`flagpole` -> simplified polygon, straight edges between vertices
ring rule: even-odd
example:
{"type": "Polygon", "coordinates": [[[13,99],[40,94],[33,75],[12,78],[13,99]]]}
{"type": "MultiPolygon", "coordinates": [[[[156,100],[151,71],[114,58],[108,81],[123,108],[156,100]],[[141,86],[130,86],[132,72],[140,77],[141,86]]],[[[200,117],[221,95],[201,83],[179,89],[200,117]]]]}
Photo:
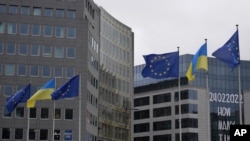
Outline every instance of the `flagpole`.
{"type": "Polygon", "coordinates": [[[30,121],[30,117],[29,119],[30,112],[30,108],[27,108],[27,141],[29,141],[29,135],[30,121]]]}
{"type": "MultiPolygon", "coordinates": [[[[52,116],[52,123],[53,121],[52,126],[52,141],[54,141],[55,129],[55,100],[53,100],[53,116],[52,114],[53,118],[52,116]]],[[[56,77],[54,78],[55,80],[55,90],[56,88],[56,77]]]]}
{"type": "MultiPolygon", "coordinates": [[[[207,101],[208,105],[207,103],[208,109],[207,107],[208,111],[207,114],[208,112],[208,120],[207,124],[209,125],[207,125],[208,129],[206,130],[208,130],[207,135],[208,138],[206,139],[209,141],[211,141],[211,126],[210,122],[211,124],[210,111],[210,101],[209,86],[208,71],[206,73],[206,91],[207,101]]],[[[207,44],[207,39],[205,39],[205,43],[207,44]]]]}
{"type": "Polygon", "coordinates": [[[79,99],[79,139],[77,140],[81,141],[81,74],[79,74],[80,78],[79,79],[79,86],[80,84],[79,89],[79,93],[78,91],[79,99]]]}
{"type": "MultiPolygon", "coordinates": [[[[178,89],[179,103],[178,101],[179,105],[179,141],[182,141],[182,130],[181,115],[181,101],[180,86],[180,71],[178,68],[178,89]]],[[[181,54],[179,52],[179,48],[181,47],[177,47],[178,51],[179,54],[181,54]]],[[[179,60],[178,65],[180,64],[180,60],[178,59],[179,60]]],[[[178,54],[178,58],[179,56],[178,54]]]]}

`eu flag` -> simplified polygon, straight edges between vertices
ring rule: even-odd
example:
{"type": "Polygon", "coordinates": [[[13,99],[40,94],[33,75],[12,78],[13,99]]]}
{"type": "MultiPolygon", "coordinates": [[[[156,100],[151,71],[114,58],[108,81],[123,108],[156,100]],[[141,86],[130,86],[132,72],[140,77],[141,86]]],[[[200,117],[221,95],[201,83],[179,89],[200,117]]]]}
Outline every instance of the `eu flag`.
{"type": "Polygon", "coordinates": [[[51,94],[52,100],[56,100],[60,99],[67,98],[77,97],[79,92],[79,75],[77,75],[75,76],[66,82],[55,91],[51,94]]]}
{"type": "Polygon", "coordinates": [[[238,31],[238,29],[232,36],[222,47],[218,49],[214,52],[213,53],[212,55],[214,56],[221,61],[229,65],[232,69],[236,67],[240,64],[240,60],[239,47],[238,31]]]}
{"type": "Polygon", "coordinates": [[[142,71],[142,76],[145,77],[149,77],[157,79],[165,78],[170,77],[178,77],[179,75],[179,52],[177,51],[178,52],[174,52],[162,54],[155,54],[145,55],[144,58],[146,65],[144,69],[142,71]]]}
{"type": "Polygon", "coordinates": [[[26,103],[27,101],[30,97],[30,90],[31,84],[28,84],[28,85],[24,87],[15,93],[6,100],[6,106],[5,104],[6,109],[9,113],[13,112],[16,107],[19,103],[26,103]]]}

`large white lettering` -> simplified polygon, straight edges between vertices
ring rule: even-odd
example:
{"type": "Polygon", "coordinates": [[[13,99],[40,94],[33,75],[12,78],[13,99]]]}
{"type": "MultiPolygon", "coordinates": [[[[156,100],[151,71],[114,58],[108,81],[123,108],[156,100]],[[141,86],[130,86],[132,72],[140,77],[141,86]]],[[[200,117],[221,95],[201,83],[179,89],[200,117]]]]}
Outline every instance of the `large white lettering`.
{"type": "Polygon", "coordinates": [[[231,116],[231,108],[223,107],[217,107],[218,109],[218,116],[231,116]]]}
{"type": "Polygon", "coordinates": [[[218,134],[219,138],[219,141],[230,141],[230,135],[220,134],[218,134]]]}
{"type": "Polygon", "coordinates": [[[218,130],[230,130],[230,125],[235,125],[235,121],[225,121],[219,120],[218,123],[218,130]]]}
{"type": "Polygon", "coordinates": [[[210,92],[210,102],[214,102],[229,103],[239,103],[240,100],[242,104],[243,103],[242,99],[242,95],[240,95],[240,98],[238,94],[230,94],[220,93],[216,93],[210,92]]]}

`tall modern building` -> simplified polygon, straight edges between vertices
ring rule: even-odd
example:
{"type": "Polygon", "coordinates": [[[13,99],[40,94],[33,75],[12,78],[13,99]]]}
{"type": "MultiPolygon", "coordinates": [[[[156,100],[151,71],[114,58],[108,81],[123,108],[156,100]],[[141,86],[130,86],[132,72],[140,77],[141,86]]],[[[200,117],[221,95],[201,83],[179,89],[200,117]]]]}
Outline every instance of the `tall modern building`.
{"type": "Polygon", "coordinates": [[[196,77],[194,81],[188,81],[185,75],[193,55],[181,55],[179,67],[180,75],[180,90],[178,87],[178,78],[157,79],[145,78],[141,77],[141,72],[146,65],[141,65],[135,66],[134,77],[135,86],[133,100],[133,107],[140,110],[132,112],[132,139],[135,141],[178,141],[180,140],[179,136],[181,132],[182,141],[230,141],[230,137],[229,133],[230,129],[230,125],[234,125],[239,124],[239,102],[241,102],[243,122],[245,124],[249,124],[250,115],[248,107],[250,106],[250,75],[249,71],[250,61],[241,61],[241,96],[239,96],[238,73],[238,68],[232,69],[225,64],[214,58],[208,58],[208,79],[206,77],[206,72],[202,70],[196,71],[196,77]],[[179,121],[181,121],[181,131],[180,126],[179,121]],[[208,90],[207,87],[207,80],[208,80],[208,90]],[[181,106],[179,110],[179,105],[181,106]]]}
{"type": "Polygon", "coordinates": [[[80,141],[115,140],[126,140],[125,136],[129,130],[127,117],[130,112],[124,110],[129,103],[130,96],[133,92],[133,34],[131,29],[114,18],[91,0],[27,0],[23,1],[15,0],[0,0],[0,116],[0,140],[45,140],[49,141],[54,140],[80,141]],[[25,103],[20,103],[12,113],[7,114],[5,107],[6,99],[27,84],[31,82],[31,95],[33,94],[50,79],[55,78],[56,82],[56,89],[60,86],[67,80],[78,74],[80,75],[79,96],[74,98],[57,100],[58,101],[46,100],[37,101],[35,107],[28,109],[25,103]],[[116,114],[113,120],[108,119],[110,108],[116,114]],[[111,130],[116,132],[110,136],[111,130]],[[106,122],[107,119],[112,122],[106,122]]]}

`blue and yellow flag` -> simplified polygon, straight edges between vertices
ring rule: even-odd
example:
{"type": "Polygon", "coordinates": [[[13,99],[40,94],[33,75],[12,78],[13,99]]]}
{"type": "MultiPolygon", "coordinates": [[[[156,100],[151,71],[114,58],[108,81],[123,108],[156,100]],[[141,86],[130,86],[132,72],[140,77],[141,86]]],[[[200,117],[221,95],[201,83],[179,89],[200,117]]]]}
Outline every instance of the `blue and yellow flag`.
{"type": "Polygon", "coordinates": [[[162,54],[155,54],[145,55],[144,57],[146,64],[145,68],[143,69],[141,74],[142,74],[143,77],[150,77],[155,79],[159,79],[171,77],[178,77],[179,75],[179,52],[177,51],[178,52],[174,52],[162,54]]]}
{"type": "Polygon", "coordinates": [[[51,99],[51,93],[53,93],[55,89],[55,79],[52,79],[49,81],[44,85],[31,97],[30,98],[29,100],[28,98],[27,104],[27,108],[31,108],[35,107],[35,104],[36,100],[47,100],[51,99]]]}
{"type": "Polygon", "coordinates": [[[221,61],[225,63],[230,67],[233,69],[239,65],[240,63],[239,45],[238,33],[238,29],[232,36],[222,47],[218,49],[214,52],[211,54],[221,61]]]}
{"type": "Polygon", "coordinates": [[[195,78],[195,76],[196,70],[203,69],[207,71],[208,71],[207,50],[207,45],[205,42],[205,45],[204,43],[196,53],[192,59],[192,60],[186,73],[186,75],[189,81],[190,80],[194,80],[195,78]]]}

